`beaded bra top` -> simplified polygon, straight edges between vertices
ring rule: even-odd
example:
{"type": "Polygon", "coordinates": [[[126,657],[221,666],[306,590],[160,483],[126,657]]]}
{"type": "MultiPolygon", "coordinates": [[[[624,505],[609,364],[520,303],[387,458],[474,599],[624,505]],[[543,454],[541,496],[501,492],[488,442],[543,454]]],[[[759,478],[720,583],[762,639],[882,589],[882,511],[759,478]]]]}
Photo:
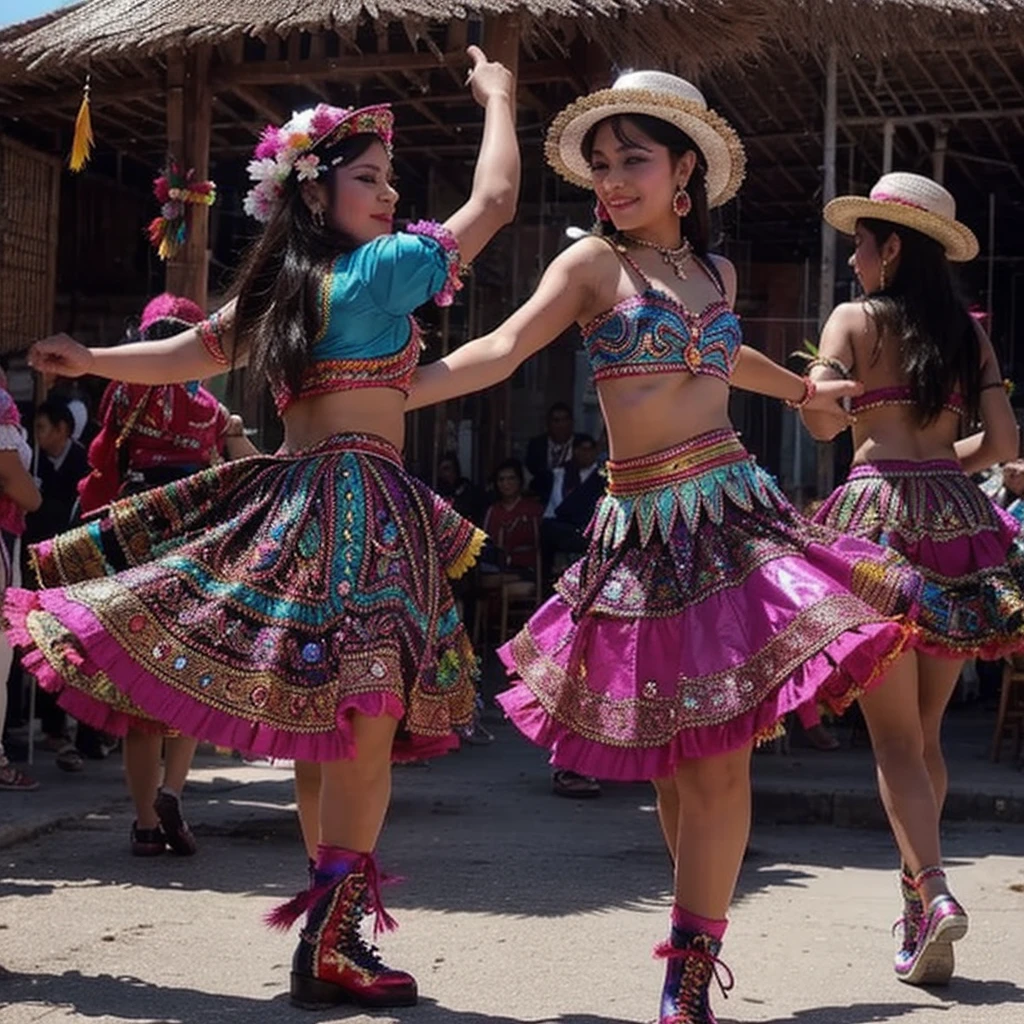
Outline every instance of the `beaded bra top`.
{"type": "Polygon", "coordinates": [[[723,286],[716,269],[699,259],[701,265],[722,295],[696,314],[677,299],[657,287],[627,252],[608,240],[617,254],[644,283],[644,290],[619,302],[582,328],[582,335],[595,383],[612,378],[687,371],[695,376],[710,376],[728,382],[735,367],[742,342],[742,332],[739,318],[726,301],[723,286]]]}
{"type": "MultiPolygon", "coordinates": [[[[915,404],[910,387],[905,385],[873,389],[851,399],[851,412],[864,412],[888,406],[911,406],[915,404]]],[[[944,409],[957,415],[962,415],[964,411],[963,399],[959,392],[952,392],[944,402],[944,409]]]]}
{"type": "Polygon", "coordinates": [[[422,346],[420,329],[411,313],[431,298],[439,306],[450,305],[460,285],[462,267],[456,239],[446,228],[434,222],[419,222],[408,227],[405,232],[382,236],[336,259],[321,288],[320,328],[314,340],[311,361],[305,372],[301,389],[296,393],[283,386],[271,386],[279,414],[299,399],[362,388],[391,388],[408,395],[422,346]]]}

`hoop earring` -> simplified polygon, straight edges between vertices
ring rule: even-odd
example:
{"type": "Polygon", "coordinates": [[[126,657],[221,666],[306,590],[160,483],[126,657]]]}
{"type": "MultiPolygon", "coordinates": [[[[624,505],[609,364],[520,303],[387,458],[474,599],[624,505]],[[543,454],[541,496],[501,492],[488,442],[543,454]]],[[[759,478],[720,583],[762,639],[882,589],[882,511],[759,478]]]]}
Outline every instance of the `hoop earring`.
{"type": "Polygon", "coordinates": [[[887,287],[887,276],[888,260],[883,258],[881,265],[880,276],[880,290],[885,291],[887,287]]]}
{"type": "Polygon", "coordinates": [[[692,201],[690,195],[682,186],[678,186],[673,197],[672,208],[675,215],[682,219],[688,216],[692,209],[692,201]]]}
{"type": "Polygon", "coordinates": [[[604,203],[599,199],[595,202],[594,213],[595,219],[600,222],[605,223],[610,222],[610,215],[604,203]]]}

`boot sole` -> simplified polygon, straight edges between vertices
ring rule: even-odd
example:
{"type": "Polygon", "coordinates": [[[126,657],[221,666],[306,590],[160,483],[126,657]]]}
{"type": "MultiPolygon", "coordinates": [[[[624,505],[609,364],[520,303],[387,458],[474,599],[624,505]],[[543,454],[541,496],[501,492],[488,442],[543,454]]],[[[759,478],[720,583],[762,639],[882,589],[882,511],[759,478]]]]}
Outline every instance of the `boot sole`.
{"type": "Polygon", "coordinates": [[[921,986],[943,986],[949,984],[955,969],[955,956],[952,944],[966,936],[970,925],[967,916],[959,916],[944,918],[936,927],[932,939],[918,958],[910,972],[898,978],[906,984],[921,986]]]}
{"type": "Polygon", "coordinates": [[[403,995],[372,997],[361,996],[342,986],[292,972],[291,976],[290,1003],[298,1008],[314,1010],[345,1004],[374,1008],[404,1007],[418,1005],[418,993],[415,989],[410,993],[403,995]]]}

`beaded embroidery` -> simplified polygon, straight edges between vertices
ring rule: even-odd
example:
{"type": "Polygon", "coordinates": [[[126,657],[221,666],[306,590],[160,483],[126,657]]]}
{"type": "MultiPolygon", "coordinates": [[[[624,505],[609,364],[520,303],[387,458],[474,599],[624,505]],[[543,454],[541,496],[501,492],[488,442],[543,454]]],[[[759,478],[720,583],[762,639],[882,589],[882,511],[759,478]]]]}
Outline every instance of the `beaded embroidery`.
{"type": "MultiPolygon", "coordinates": [[[[883,388],[873,389],[851,399],[851,412],[862,413],[889,406],[915,406],[910,387],[906,386],[894,386],[883,388]]],[[[962,415],[964,411],[964,405],[962,397],[958,392],[952,392],[944,403],[944,409],[957,415],[962,415]]]]}

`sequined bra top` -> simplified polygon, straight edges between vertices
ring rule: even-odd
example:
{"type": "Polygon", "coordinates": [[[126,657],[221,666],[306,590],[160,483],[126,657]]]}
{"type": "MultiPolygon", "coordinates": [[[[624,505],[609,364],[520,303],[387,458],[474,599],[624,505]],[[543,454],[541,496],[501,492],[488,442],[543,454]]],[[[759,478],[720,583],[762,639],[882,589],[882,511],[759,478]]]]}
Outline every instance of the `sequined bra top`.
{"type": "Polygon", "coordinates": [[[392,388],[408,395],[421,350],[420,331],[411,313],[431,298],[440,306],[450,305],[459,287],[462,267],[456,239],[446,228],[434,222],[417,222],[400,233],[382,236],[337,258],[322,284],[320,328],[314,340],[311,362],[305,372],[301,389],[296,394],[284,387],[272,385],[273,396],[279,413],[302,398],[362,388],[392,388]]]}
{"type": "Polygon", "coordinates": [[[612,378],[687,371],[695,376],[711,376],[728,382],[735,367],[742,342],[742,332],[739,318],[726,301],[722,284],[716,270],[701,261],[706,273],[714,281],[722,295],[698,313],[691,312],[682,302],[656,287],[627,251],[608,240],[618,255],[645,284],[643,291],[619,302],[585,326],[582,335],[595,383],[612,378]]]}
{"type": "MultiPolygon", "coordinates": [[[[869,390],[851,399],[851,411],[855,413],[868,411],[889,406],[911,406],[915,404],[910,386],[902,385],[869,390]]],[[[957,415],[962,415],[964,411],[963,399],[959,392],[954,392],[949,395],[944,403],[944,409],[957,415]]]]}

